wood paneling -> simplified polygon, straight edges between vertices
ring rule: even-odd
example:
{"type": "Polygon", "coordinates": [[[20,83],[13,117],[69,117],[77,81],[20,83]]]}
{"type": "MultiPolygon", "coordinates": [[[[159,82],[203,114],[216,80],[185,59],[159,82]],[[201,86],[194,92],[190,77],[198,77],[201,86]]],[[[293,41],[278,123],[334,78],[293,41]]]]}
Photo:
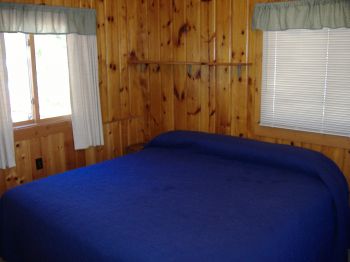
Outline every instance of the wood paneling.
{"type": "MultiPolygon", "coordinates": [[[[173,114],[173,67],[170,65],[160,65],[161,86],[158,86],[161,92],[161,102],[160,100],[161,107],[162,127],[163,127],[162,131],[168,130],[172,130],[174,125],[173,114]]],[[[172,0],[159,0],[160,6],[159,6],[160,40],[160,56],[161,60],[173,60],[173,44],[172,39],[173,23],[172,0]]],[[[149,48],[157,48],[154,44],[149,48]]],[[[154,89],[158,87],[153,86],[154,89]]]]}
{"type": "MultiPolygon", "coordinates": [[[[222,134],[230,135],[231,125],[231,107],[232,109],[231,100],[231,67],[223,66],[215,68],[216,72],[216,82],[215,86],[216,92],[216,132],[222,134]]],[[[221,62],[231,62],[231,34],[233,25],[231,20],[232,18],[232,2],[236,2],[229,0],[218,0],[216,8],[216,61],[221,62]]]]}
{"type": "Polygon", "coordinates": [[[321,152],[334,160],[343,171],[350,183],[350,152],[346,145],[350,144],[350,139],[344,140],[335,139],[339,146],[333,145],[334,139],[329,136],[319,137],[305,133],[299,135],[291,130],[282,136],[276,130],[260,133],[256,127],[258,123],[262,49],[262,32],[251,30],[251,20],[255,3],[277,0],[83,0],[20,0],[16,2],[59,5],[63,6],[96,8],[97,14],[97,25],[100,90],[105,140],[105,146],[81,151],[74,151],[72,133],[70,124],[44,127],[16,132],[15,139],[17,167],[13,169],[0,171],[0,192],[19,184],[49,175],[122,155],[128,145],[143,142],[166,130],[198,130],[252,138],[268,142],[288,144],[307,148],[321,152]],[[186,62],[195,61],[207,63],[212,65],[169,65],[161,64],[139,65],[128,65],[129,58],[141,60],[186,62]],[[251,67],[243,67],[239,75],[235,66],[224,65],[212,66],[216,63],[252,63],[251,67]],[[35,170],[35,158],[43,157],[45,167],[41,170],[35,170]]]}
{"type": "Polygon", "coordinates": [[[232,66],[184,65],[174,63],[172,73],[160,70],[161,81],[158,80],[159,74],[150,76],[151,88],[156,95],[152,95],[149,111],[151,115],[150,133],[151,137],[165,130],[166,121],[174,121],[174,129],[197,130],[246,137],[273,143],[287,144],[307,148],[318,151],[333,159],[350,181],[350,152],[347,148],[350,139],[328,136],[318,136],[308,133],[299,134],[291,130],[282,135],[276,129],[261,133],[256,129],[258,121],[261,71],[262,49],[262,32],[251,30],[251,21],[255,3],[261,2],[279,2],[275,0],[212,0],[208,1],[184,0],[165,1],[159,0],[160,6],[159,15],[151,15],[160,19],[160,25],[150,28],[151,35],[149,41],[155,44],[149,46],[151,53],[156,54],[148,59],[155,61],[160,56],[159,61],[190,62],[195,61],[207,63],[254,63],[250,66],[241,68],[239,75],[236,67],[232,66]],[[159,96],[159,90],[163,90],[173,83],[173,111],[169,114],[169,110],[164,115],[164,100],[169,98],[162,92],[159,96]],[[167,36],[172,26],[172,49],[167,52],[162,52],[169,46],[167,36]],[[154,30],[160,30],[160,41],[151,40],[154,30]],[[170,8],[172,8],[172,14],[168,15],[170,8]],[[152,124],[155,118],[157,125],[152,124]],[[169,17],[168,24],[165,17],[169,17]],[[165,7],[167,2],[170,7],[165,7]]]}

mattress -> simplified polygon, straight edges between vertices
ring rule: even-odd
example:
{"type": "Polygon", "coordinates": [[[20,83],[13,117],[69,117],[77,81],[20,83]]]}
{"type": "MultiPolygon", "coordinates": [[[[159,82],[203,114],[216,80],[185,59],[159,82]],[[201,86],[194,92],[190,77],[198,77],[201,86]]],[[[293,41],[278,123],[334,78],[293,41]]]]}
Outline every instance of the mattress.
{"type": "Polygon", "coordinates": [[[9,191],[0,199],[0,254],[7,261],[207,261],[272,261],[299,262],[346,261],[349,233],[348,189],[344,177],[334,163],[319,153],[289,146],[264,143],[246,139],[192,132],[174,131],[156,137],[140,152],[32,182],[9,191]]]}

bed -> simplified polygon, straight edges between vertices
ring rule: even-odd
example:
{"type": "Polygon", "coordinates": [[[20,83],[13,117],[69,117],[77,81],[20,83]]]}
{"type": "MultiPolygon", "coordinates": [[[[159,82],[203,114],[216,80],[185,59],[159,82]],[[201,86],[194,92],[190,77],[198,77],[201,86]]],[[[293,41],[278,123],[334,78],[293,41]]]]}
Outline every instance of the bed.
{"type": "Polygon", "coordinates": [[[334,163],[319,153],[289,146],[272,144],[239,138],[195,132],[175,131],[157,136],[140,152],[32,182],[9,191],[0,199],[0,255],[7,261],[218,261],[268,261],[301,262],[346,261],[349,233],[348,189],[344,177],[334,163]]]}

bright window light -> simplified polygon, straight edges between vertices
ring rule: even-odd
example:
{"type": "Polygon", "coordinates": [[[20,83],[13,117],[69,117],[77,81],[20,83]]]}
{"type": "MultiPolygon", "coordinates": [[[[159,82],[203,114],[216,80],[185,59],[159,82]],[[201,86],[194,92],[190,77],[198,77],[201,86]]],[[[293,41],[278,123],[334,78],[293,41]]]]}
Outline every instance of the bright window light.
{"type": "Polygon", "coordinates": [[[64,35],[34,35],[35,45],[36,66],[38,90],[40,118],[42,119],[60,116],[71,115],[70,96],[69,77],[67,53],[66,36],[64,35]]]}
{"type": "Polygon", "coordinates": [[[6,62],[8,74],[8,81],[10,98],[12,119],[13,122],[18,122],[25,121],[33,119],[32,105],[31,100],[32,102],[30,75],[27,46],[26,35],[21,33],[5,33],[4,36],[5,40],[6,56],[6,62]]]}

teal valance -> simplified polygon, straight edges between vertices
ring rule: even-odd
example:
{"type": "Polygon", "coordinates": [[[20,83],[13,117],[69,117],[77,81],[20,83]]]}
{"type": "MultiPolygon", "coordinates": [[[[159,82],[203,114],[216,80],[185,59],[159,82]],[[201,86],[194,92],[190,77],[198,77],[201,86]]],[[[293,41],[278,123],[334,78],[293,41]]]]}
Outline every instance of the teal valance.
{"type": "Polygon", "coordinates": [[[255,7],[253,19],[253,29],[257,29],[265,31],[279,31],[291,29],[312,29],[333,28],[331,29],[340,28],[350,28],[350,0],[303,0],[301,1],[296,1],[272,3],[258,4],[255,7]]]}
{"type": "Polygon", "coordinates": [[[73,33],[83,35],[96,35],[96,12],[94,9],[78,8],[69,8],[40,5],[21,4],[11,3],[0,3],[0,32],[16,32],[40,34],[69,34],[73,33]]]}

